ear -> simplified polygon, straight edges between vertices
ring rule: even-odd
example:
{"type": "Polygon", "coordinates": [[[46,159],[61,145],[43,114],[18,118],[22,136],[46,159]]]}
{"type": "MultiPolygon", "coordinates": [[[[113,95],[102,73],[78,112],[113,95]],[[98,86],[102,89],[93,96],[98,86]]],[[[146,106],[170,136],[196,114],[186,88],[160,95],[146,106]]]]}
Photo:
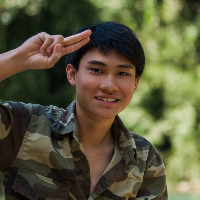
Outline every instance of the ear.
{"type": "Polygon", "coordinates": [[[135,84],[134,93],[137,88],[140,78],[138,75],[137,78],[135,80],[135,84]]]}
{"type": "Polygon", "coordinates": [[[67,80],[68,78],[69,83],[73,86],[77,85],[76,84],[76,71],[73,65],[69,64],[68,64],[66,68],[67,80]]]}

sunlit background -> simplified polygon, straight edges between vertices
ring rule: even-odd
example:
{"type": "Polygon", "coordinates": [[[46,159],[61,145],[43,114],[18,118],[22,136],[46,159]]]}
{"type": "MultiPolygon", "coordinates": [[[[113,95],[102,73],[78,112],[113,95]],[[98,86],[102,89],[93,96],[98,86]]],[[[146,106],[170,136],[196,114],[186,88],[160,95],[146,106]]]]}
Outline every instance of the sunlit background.
{"type": "MultiPolygon", "coordinates": [[[[169,200],[199,200],[200,182],[200,79],[200,0],[194,0],[81,0],[77,1],[71,0],[0,0],[0,53],[4,52],[14,48],[23,43],[26,39],[39,32],[44,31],[50,34],[61,34],[65,36],[73,34],[81,28],[94,22],[100,20],[121,22],[128,26],[135,31],[144,48],[146,56],[146,68],[140,82],[137,90],[129,107],[124,111],[120,115],[128,129],[144,136],[159,150],[164,160],[166,166],[169,192],[169,200]]],[[[5,80],[0,83],[0,101],[6,100],[39,103],[43,105],[53,104],[65,108],[71,101],[74,97],[75,93],[74,88],[70,87],[65,76],[64,58],[58,62],[54,68],[50,70],[28,71],[15,75],[5,80]]],[[[0,182],[2,182],[2,176],[0,173],[0,182]]],[[[3,193],[3,187],[0,185],[0,189],[3,193]]]]}

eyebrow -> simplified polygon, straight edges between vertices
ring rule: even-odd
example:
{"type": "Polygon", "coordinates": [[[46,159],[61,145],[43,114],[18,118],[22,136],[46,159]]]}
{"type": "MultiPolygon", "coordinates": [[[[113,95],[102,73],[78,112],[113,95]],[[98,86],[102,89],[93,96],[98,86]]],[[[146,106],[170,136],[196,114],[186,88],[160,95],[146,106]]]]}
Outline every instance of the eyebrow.
{"type": "MultiPolygon", "coordinates": [[[[103,66],[105,67],[108,66],[104,63],[100,61],[95,60],[91,60],[86,63],[91,64],[103,66]]],[[[120,65],[117,65],[116,68],[120,68],[133,69],[133,66],[132,66],[128,64],[124,64],[120,65]]]]}

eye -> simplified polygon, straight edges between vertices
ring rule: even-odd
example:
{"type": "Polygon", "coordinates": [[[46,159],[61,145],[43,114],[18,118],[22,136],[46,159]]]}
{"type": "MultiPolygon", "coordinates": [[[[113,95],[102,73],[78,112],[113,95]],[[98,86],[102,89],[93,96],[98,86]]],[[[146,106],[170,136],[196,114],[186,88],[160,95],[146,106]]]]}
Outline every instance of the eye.
{"type": "Polygon", "coordinates": [[[93,68],[89,70],[93,71],[91,72],[98,73],[103,73],[100,69],[96,68],[93,68]]]}
{"type": "Polygon", "coordinates": [[[130,75],[126,72],[119,72],[118,75],[123,76],[127,76],[130,75]]]}

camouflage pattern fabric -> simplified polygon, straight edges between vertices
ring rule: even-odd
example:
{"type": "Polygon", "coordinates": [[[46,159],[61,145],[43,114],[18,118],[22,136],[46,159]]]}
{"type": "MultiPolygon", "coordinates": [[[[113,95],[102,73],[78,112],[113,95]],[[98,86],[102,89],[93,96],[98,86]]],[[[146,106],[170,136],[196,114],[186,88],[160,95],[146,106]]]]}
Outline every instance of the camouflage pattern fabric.
{"type": "Polygon", "coordinates": [[[0,169],[3,173],[4,177],[5,199],[8,200],[36,200],[54,200],[87,200],[112,200],[168,200],[167,195],[165,171],[165,167],[159,154],[155,148],[144,138],[134,133],[130,133],[125,127],[117,115],[112,126],[115,136],[115,147],[113,157],[109,165],[95,187],[90,195],[90,171],[88,162],[83,152],[82,144],[79,141],[77,125],[74,113],[75,107],[75,100],[66,110],[58,108],[54,106],[43,107],[38,105],[10,102],[3,103],[0,107],[0,169]]]}

